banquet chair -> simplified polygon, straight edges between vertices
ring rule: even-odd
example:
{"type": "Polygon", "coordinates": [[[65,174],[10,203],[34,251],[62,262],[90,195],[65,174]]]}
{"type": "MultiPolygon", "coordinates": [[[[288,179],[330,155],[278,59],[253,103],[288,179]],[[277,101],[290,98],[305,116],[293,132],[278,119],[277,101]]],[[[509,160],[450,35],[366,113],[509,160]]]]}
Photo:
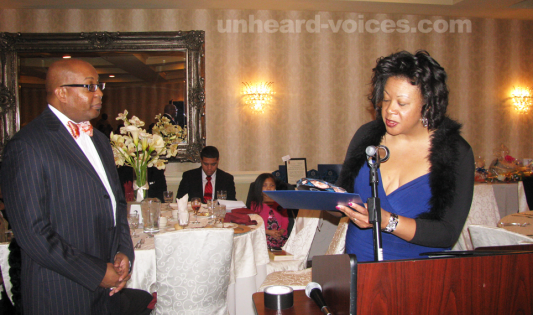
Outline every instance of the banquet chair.
{"type": "Polygon", "coordinates": [[[474,248],[483,247],[499,246],[512,245],[529,244],[533,244],[533,238],[517,233],[509,231],[503,228],[494,227],[481,225],[470,225],[468,228],[472,241],[474,248]]]}
{"type": "Polygon", "coordinates": [[[298,213],[293,229],[282,249],[288,253],[293,254],[293,259],[291,260],[276,261],[272,260],[267,264],[267,275],[276,271],[301,270],[305,268],[306,266],[309,253],[318,225],[320,218],[320,211],[312,210],[307,210],[301,209],[298,213]]]}
{"type": "Polygon", "coordinates": [[[456,243],[452,248],[452,250],[460,251],[465,250],[473,250],[471,237],[468,231],[468,226],[475,225],[496,226],[500,218],[499,210],[493,188],[491,185],[474,185],[474,191],[472,203],[469,212],[461,233],[456,243]]]}
{"type": "Polygon", "coordinates": [[[233,229],[189,229],[155,235],[156,269],[156,282],[154,286],[157,296],[157,302],[152,314],[214,314],[219,315],[228,314],[226,299],[230,278],[230,268],[233,249],[233,229]]]}
{"type": "MultiPolygon", "coordinates": [[[[312,281],[312,268],[306,268],[308,269],[293,271],[280,271],[269,274],[261,285],[258,291],[263,291],[267,286],[276,285],[281,285],[293,287],[293,290],[298,290],[305,289],[308,283],[312,281]]],[[[349,221],[349,217],[343,217],[339,222],[338,226],[327,250],[325,255],[331,255],[344,254],[345,250],[345,242],[349,221]]]]}

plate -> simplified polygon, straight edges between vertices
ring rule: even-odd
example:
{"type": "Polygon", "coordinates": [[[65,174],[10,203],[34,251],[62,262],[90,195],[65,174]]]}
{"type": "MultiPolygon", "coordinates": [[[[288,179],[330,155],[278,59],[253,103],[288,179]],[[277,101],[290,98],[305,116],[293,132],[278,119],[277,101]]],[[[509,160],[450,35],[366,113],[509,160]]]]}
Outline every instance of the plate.
{"type": "Polygon", "coordinates": [[[252,229],[248,226],[244,225],[238,225],[238,226],[234,228],[234,234],[241,234],[249,232],[252,229]]]}
{"type": "Polygon", "coordinates": [[[222,227],[227,228],[234,228],[238,227],[238,224],[232,223],[224,223],[224,226],[222,227]]]}

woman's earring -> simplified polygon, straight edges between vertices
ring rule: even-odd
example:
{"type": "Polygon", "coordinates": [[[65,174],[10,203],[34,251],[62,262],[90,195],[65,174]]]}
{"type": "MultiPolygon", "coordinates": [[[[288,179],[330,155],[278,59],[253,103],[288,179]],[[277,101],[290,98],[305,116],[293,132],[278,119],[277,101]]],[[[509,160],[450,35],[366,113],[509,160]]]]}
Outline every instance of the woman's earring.
{"type": "Polygon", "coordinates": [[[424,128],[428,128],[428,121],[427,117],[424,117],[420,118],[420,120],[421,121],[424,128]]]}

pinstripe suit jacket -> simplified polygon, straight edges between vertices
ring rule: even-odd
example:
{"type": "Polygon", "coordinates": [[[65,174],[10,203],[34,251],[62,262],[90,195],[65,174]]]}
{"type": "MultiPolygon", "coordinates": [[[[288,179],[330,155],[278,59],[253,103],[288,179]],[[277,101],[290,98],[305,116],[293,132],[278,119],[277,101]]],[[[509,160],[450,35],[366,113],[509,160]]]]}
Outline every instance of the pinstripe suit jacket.
{"type": "Polygon", "coordinates": [[[22,250],[22,299],[25,314],[110,314],[118,298],[109,298],[109,290],[99,287],[106,271],[106,262],[112,262],[117,251],[125,253],[133,263],[133,248],[127,221],[126,204],[117,174],[109,141],[101,132],[95,130],[92,139],[106,172],[116,200],[116,228],[114,224],[112,206],[108,193],[96,172],[69,132],[51,110],[47,107],[41,115],[21,130],[10,140],[5,149],[1,177],[2,190],[11,226],[22,250]]]}

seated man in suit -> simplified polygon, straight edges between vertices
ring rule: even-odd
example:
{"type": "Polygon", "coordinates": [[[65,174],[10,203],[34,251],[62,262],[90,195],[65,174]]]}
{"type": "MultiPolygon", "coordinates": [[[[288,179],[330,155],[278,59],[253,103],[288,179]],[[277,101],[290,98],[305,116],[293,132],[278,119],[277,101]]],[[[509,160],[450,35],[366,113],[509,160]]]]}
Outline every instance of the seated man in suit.
{"type": "Polygon", "coordinates": [[[214,199],[218,199],[217,191],[225,190],[227,193],[227,200],[236,200],[236,193],[234,179],[232,175],[223,171],[218,169],[219,157],[219,152],[217,148],[213,146],[205,146],[200,153],[201,161],[201,168],[191,170],[184,172],[177,194],[177,198],[181,198],[186,194],[188,194],[189,200],[194,197],[200,197],[205,203],[205,200],[214,199]]]}

